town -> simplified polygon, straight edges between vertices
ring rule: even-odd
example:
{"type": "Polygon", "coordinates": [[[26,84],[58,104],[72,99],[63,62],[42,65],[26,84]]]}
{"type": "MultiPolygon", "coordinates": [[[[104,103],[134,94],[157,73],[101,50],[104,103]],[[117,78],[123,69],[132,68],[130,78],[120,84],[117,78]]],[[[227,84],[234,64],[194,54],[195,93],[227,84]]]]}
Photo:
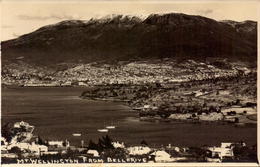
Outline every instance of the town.
{"type": "MultiPolygon", "coordinates": [[[[33,69],[24,64],[20,67],[10,68],[3,67],[2,74],[2,82],[3,86],[7,86],[14,85],[28,87],[58,87],[65,86],[84,87],[85,91],[78,95],[83,99],[120,101],[131,107],[134,110],[138,110],[140,120],[154,122],[161,121],[165,122],[176,121],[184,121],[188,123],[218,122],[229,124],[231,123],[238,127],[251,125],[255,126],[257,122],[256,97],[256,70],[240,64],[233,64],[221,59],[212,63],[202,63],[191,60],[180,63],[173,61],[163,61],[163,63],[158,60],[152,63],[150,62],[121,62],[116,65],[97,63],[77,65],[74,67],[66,68],[54,72],[50,69],[46,70],[42,69],[33,69]],[[15,71],[13,71],[17,68],[23,68],[15,71]]],[[[32,134],[34,127],[25,122],[18,122],[13,125],[3,126],[1,142],[2,146],[2,163],[123,163],[174,162],[249,162],[256,161],[256,146],[247,146],[245,142],[237,141],[219,143],[219,146],[192,147],[186,147],[172,146],[171,142],[168,145],[159,147],[150,146],[146,141],[140,141],[140,145],[129,145],[121,141],[114,141],[108,136],[104,136],[96,143],[89,139],[88,145],[84,144],[80,146],[72,146],[68,140],[60,141],[47,141],[40,137],[32,134]]]]}
{"type": "Polygon", "coordinates": [[[161,118],[165,121],[176,120],[195,121],[219,121],[232,122],[238,125],[242,125],[250,123],[256,124],[256,69],[240,62],[236,62],[231,63],[224,59],[218,59],[202,62],[193,60],[181,61],[172,60],[167,58],[162,60],[140,61],[122,61],[115,63],[105,64],[102,62],[97,62],[88,64],[70,65],[66,64],[58,65],[55,70],[51,68],[46,69],[38,68],[32,68],[27,64],[20,62],[22,65],[13,64],[3,67],[2,74],[2,85],[5,86],[44,87],[58,87],[65,86],[86,87],[86,90],[81,94],[81,98],[100,100],[124,101],[134,109],[139,110],[140,119],[147,121],[155,121],[161,118]]]}
{"type": "Polygon", "coordinates": [[[195,122],[208,121],[220,121],[230,123],[236,123],[236,125],[243,126],[247,124],[256,124],[257,120],[256,99],[256,73],[250,73],[242,75],[241,74],[228,77],[215,78],[211,79],[199,80],[177,83],[154,83],[139,85],[130,85],[118,84],[102,86],[97,86],[86,89],[81,96],[82,98],[98,100],[115,100],[123,101],[134,109],[139,111],[140,120],[151,121],[159,120],[164,121],[179,120],[195,122]]]}
{"type": "Polygon", "coordinates": [[[47,141],[34,134],[33,133],[35,127],[26,122],[21,121],[13,124],[7,124],[2,127],[1,148],[1,155],[2,163],[40,163],[109,163],[147,163],[170,162],[253,162],[257,161],[256,149],[257,149],[256,145],[248,146],[243,141],[225,142],[220,143],[220,146],[187,147],[172,146],[170,142],[168,145],[155,148],[150,146],[145,140],[141,141],[139,145],[129,145],[126,143],[112,140],[108,135],[101,137],[97,143],[96,143],[89,139],[88,145],[72,146],[68,140],[60,141],[47,141]]]}
{"type": "Polygon", "coordinates": [[[151,83],[175,83],[199,80],[211,79],[215,78],[228,77],[236,75],[247,74],[256,70],[242,63],[230,63],[227,59],[214,60],[205,63],[205,62],[191,60],[179,61],[166,58],[162,60],[140,61],[122,61],[110,63],[110,64],[102,62],[97,62],[86,64],[58,64],[51,68],[45,68],[40,66],[35,68],[30,65],[20,61],[6,65],[3,65],[2,72],[2,85],[32,86],[82,86],[87,87],[95,85],[127,84],[136,85],[151,83]]]}

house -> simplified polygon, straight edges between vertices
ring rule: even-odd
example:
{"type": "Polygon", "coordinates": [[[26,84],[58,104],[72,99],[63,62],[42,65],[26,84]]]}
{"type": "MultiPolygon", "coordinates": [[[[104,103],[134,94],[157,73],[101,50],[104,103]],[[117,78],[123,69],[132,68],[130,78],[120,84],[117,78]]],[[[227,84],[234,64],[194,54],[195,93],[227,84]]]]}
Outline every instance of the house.
{"type": "Polygon", "coordinates": [[[144,105],[143,109],[144,107],[144,109],[148,109],[152,107],[149,105],[144,105]]]}
{"type": "Polygon", "coordinates": [[[212,157],[219,158],[221,160],[226,157],[232,157],[234,156],[233,151],[233,143],[221,143],[221,147],[209,147],[208,149],[211,153],[211,157],[209,158],[214,158],[212,157]]]}
{"type": "Polygon", "coordinates": [[[33,136],[33,133],[32,135],[34,128],[34,126],[32,126],[27,123],[23,121],[19,122],[16,122],[13,127],[14,127],[14,130],[15,128],[17,132],[13,138],[12,137],[11,143],[23,142],[27,142],[30,141],[33,136]]]}
{"type": "Polygon", "coordinates": [[[218,158],[214,158],[206,157],[206,161],[208,162],[219,163],[222,161],[218,158]]]}
{"type": "Polygon", "coordinates": [[[176,147],[173,149],[177,152],[180,152],[182,150],[178,147],[176,147]]]}
{"type": "Polygon", "coordinates": [[[72,82],[71,81],[67,81],[63,83],[62,82],[61,86],[71,86],[72,82]]]}
{"type": "Polygon", "coordinates": [[[157,150],[159,151],[155,151],[151,154],[149,154],[155,156],[155,162],[171,162],[172,161],[171,156],[171,155],[167,153],[168,152],[161,150],[157,150]]]}
{"type": "Polygon", "coordinates": [[[44,145],[40,145],[32,143],[32,144],[29,149],[29,150],[35,154],[36,155],[41,155],[43,153],[48,152],[48,147],[44,145]]]}
{"type": "Polygon", "coordinates": [[[63,141],[48,141],[48,144],[51,146],[59,147],[63,147],[63,141]]]}
{"type": "Polygon", "coordinates": [[[94,157],[99,157],[99,154],[97,150],[88,150],[87,153],[88,154],[92,155],[94,157]]]}
{"type": "Polygon", "coordinates": [[[77,85],[82,86],[88,86],[88,84],[84,83],[86,82],[81,81],[77,83],[79,84],[77,85]]]}
{"type": "Polygon", "coordinates": [[[149,147],[145,146],[135,146],[131,147],[128,147],[127,150],[129,153],[129,155],[141,155],[148,154],[151,150],[149,147]]]}
{"type": "Polygon", "coordinates": [[[23,151],[24,150],[30,150],[28,149],[32,146],[28,143],[20,142],[18,143],[11,143],[11,144],[7,146],[7,150],[11,150],[12,148],[17,147],[21,150],[23,151]]]}
{"type": "Polygon", "coordinates": [[[59,153],[58,151],[47,151],[49,152],[44,152],[41,154],[46,155],[55,155],[59,153]]]}
{"type": "Polygon", "coordinates": [[[26,129],[26,132],[32,133],[34,129],[34,126],[29,125],[29,123],[22,121],[21,122],[17,122],[14,124],[14,128],[21,128],[26,129]]]}
{"type": "Polygon", "coordinates": [[[121,143],[117,141],[118,142],[112,142],[112,144],[114,147],[115,148],[125,148],[125,146],[123,142],[121,143]]]}
{"type": "Polygon", "coordinates": [[[233,143],[224,143],[222,142],[221,144],[221,148],[229,148],[233,147],[233,143]]]}
{"type": "Polygon", "coordinates": [[[48,147],[44,145],[39,145],[34,143],[30,144],[31,143],[18,142],[20,143],[14,143],[7,146],[7,150],[11,150],[12,148],[17,147],[22,151],[30,152],[36,154],[34,155],[39,155],[43,152],[48,152],[48,147]]]}
{"type": "Polygon", "coordinates": [[[1,153],[1,158],[18,158],[18,155],[14,153],[1,153]]]}

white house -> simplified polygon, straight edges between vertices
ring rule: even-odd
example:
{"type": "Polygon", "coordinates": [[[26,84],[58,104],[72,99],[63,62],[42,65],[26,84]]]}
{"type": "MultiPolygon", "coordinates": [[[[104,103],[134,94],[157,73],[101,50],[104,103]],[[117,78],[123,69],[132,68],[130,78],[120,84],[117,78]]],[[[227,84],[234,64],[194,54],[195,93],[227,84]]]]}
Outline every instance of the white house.
{"type": "Polygon", "coordinates": [[[222,161],[223,157],[232,157],[234,156],[233,152],[233,148],[229,148],[215,147],[209,147],[208,150],[212,152],[212,157],[216,156],[220,156],[219,157],[222,161]]]}
{"type": "Polygon", "coordinates": [[[90,154],[94,156],[92,157],[99,157],[99,154],[97,150],[89,150],[88,149],[87,154],[90,154]]]}
{"type": "Polygon", "coordinates": [[[50,151],[46,152],[42,152],[43,155],[55,155],[59,153],[58,151],[50,151]]]}
{"type": "Polygon", "coordinates": [[[20,143],[11,143],[11,144],[7,146],[7,150],[11,150],[13,147],[17,147],[22,150],[30,150],[28,149],[32,146],[28,143],[18,142],[20,143]]]}
{"type": "Polygon", "coordinates": [[[50,146],[63,147],[63,141],[48,141],[48,143],[50,146]]]}
{"type": "Polygon", "coordinates": [[[18,143],[13,143],[7,146],[7,150],[11,150],[13,147],[17,147],[23,151],[28,151],[34,153],[35,155],[39,155],[43,152],[48,152],[48,147],[44,145],[40,145],[33,143],[32,144],[20,142],[18,143]]]}
{"type": "Polygon", "coordinates": [[[144,105],[143,108],[146,109],[151,108],[151,106],[149,105],[144,105]]]}
{"type": "Polygon", "coordinates": [[[145,146],[134,146],[132,147],[128,147],[127,149],[130,155],[141,155],[148,154],[151,150],[149,147],[145,146]]]}
{"type": "Polygon", "coordinates": [[[121,143],[117,141],[118,142],[112,142],[112,145],[116,148],[125,148],[125,146],[123,142],[121,143]]]}
{"type": "Polygon", "coordinates": [[[214,158],[206,157],[206,161],[208,162],[219,163],[222,161],[218,158],[214,158]]]}
{"type": "Polygon", "coordinates": [[[221,143],[221,148],[231,148],[233,143],[221,143]]]}
{"type": "Polygon", "coordinates": [[[166,152],[162,150],[157,150],[159,151],[156,151],[149,155],[154,155],[155,157],[155,162],[171,162],[172,161],[171,156],[171,155],[166,152]]]}
{"type": "Polygon", "coordinates": [[[38,155],[39,155],[44,152],[48,152],[48,147],[44,145],[40,145],[32,143],[30,150],[33,152],[34,152],[38,155]]]}
{"type": "Polygon", "coordinates": [[[24,129],[25,129],[25,131],[23,130],[22,132],[19,132],[12,138],[11,143],[17,143],[18,139],[20,140],[18,141],[22,140],[22,142],[26,142],[30,140],[31,140],[32,136],[33,138],[33,133],[32,135],[34,128],[35,127],[30,125],[26,122],[22,121],[20,122],[16,122],[13,127],[19,129],[23,128],[24,129]]]}
{"type": "Polygon", "coordinates": [[[33,129],[34,131],[34,126],[29,125],[29,123],[22,121],[21,122],[17,122],[14,124],[14,128],[19,128],[24,127],[32,133],[33,129]]]}
{"type": "Polygon", "coordinates": [[[81,81],[77,83],[79,84],[77,85],[82,86],[87,86],[89,85],[84,82],[81,81]]]}
{"type": "Polygon", "coordinates": [[[14,153],[1,153],[1,158],[18,158],[18,155],[14,153]]]}

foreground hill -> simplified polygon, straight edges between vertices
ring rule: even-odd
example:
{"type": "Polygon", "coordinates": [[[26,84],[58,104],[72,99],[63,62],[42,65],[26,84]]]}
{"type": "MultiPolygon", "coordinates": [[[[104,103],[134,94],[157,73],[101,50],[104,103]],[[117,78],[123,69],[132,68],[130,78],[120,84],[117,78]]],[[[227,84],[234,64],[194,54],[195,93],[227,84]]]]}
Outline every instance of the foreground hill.
{"type": "Polygon", "coordinates": [[[205,17],[173,13],[161,15],[154,14],[149,16],[144,20],[134,16],[126,16],[118,15],[110,18],[96,19],[92,19],[88,21],[76,20],[70,20],[43,27],[31,33],[23,35],[16,39],[2,42],[2,60],[5,65],[19,61],[32,65],[55,66],[59,63],[88,63],[96,61],[138,60],[145,60],[166,58],[183,59],[190,59],[203,61],[209,58],[227,58],[231,60],[240,60],[249,62],[255,64],[257,55],[257,23],[252,21],[238,22],[228,20],[219,22],[205,17]]]}

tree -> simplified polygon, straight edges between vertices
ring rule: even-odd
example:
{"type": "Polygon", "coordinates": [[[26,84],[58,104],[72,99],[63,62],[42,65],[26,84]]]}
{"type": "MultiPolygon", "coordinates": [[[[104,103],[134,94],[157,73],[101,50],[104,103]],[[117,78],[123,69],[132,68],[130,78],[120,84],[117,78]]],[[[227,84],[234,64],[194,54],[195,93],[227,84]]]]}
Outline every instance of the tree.
{"type": "Polygon", "coordinates": [[[2,137],[4,137],[8,143],[11,142],[12,139],[14,135],[12,129],[11,124],[10,123],[6,123],[6,124],[2,126],[1,133],[2,137]]]}
{"type": "Polygon", "coordinates": [[[216,112],[217,111],[215,107],[211,106],[209,108],[209,112],[216,112]]]}
{"type": "Polygon", "coordinates": [[[9,153],[13,153],[17,155],[19,159],[20,158],[22,157],[22,151],[19,147],[15,146],[13,147],[9,150],[9,153]]]}
{"type": "Polygon", "coordinates": [[[141,142],[142,145],[144,145],[148,146],[148,143],[143,139],[141,142]]]}
{"type": "Polygon", "coordinates": [[[99,149],[98,145],[91,140],[90,140],[88,145],[88,149],[99,150],[99,149]]]}
{"type": "Polygon", "coordinates": [[[40,145],[44,145],[48,146],[48,143],[45,141],[39,136],[38,137],[38,144],[40,145]]]}
{"type": "Polygon", "coordinates": [[[89,141],[88,148],[89,149],[98,150],[96,151],[101,152],[105,149],[114,149],[114,147],[112,143],[112,139],[107,135],[105,137],[104,135],[101,139],[100,137],[97,144],[95,143],[91,140],[89,141]]]}
{"type": "Polygon", "coordinates": [[[207,107],[207,104],[204,102],[202,107],[204,108],[207,107]]]}
{"type": "Polygon", "coordinates": [[[240,100],[238,98],[235,103],[235,105],[236,105],[240,104],[240,100]]]}
{"type": "Polygon", "coordinates": [[[162,87],[160,83],[156,83],[156,87],[159,88],[161,88],[162,87]]]}
{"type": "Polygon", "coordinates": [[[126,159],[127,155],[127,153],[125,149],[121,148],[117,148],[115,149],[111,149],[107,150],[102,154],[102,158],[106,159],[108,157],[112,157],[118,159],[126,159]]]}
{"type": "Polygon", "coordinates": [[[9,151],[10,153],[21,154],[22,152],[20,148],[16,146],[12,147],[9,151]]]}
{"type": "Polygon", "coordinates": [[[112,143],[112,139],[107,135],[105,136],[103,136],[101,140],[100,140],[102,144],[103,148],[108,149],[113,149],[114,147],[112,143]]]}

